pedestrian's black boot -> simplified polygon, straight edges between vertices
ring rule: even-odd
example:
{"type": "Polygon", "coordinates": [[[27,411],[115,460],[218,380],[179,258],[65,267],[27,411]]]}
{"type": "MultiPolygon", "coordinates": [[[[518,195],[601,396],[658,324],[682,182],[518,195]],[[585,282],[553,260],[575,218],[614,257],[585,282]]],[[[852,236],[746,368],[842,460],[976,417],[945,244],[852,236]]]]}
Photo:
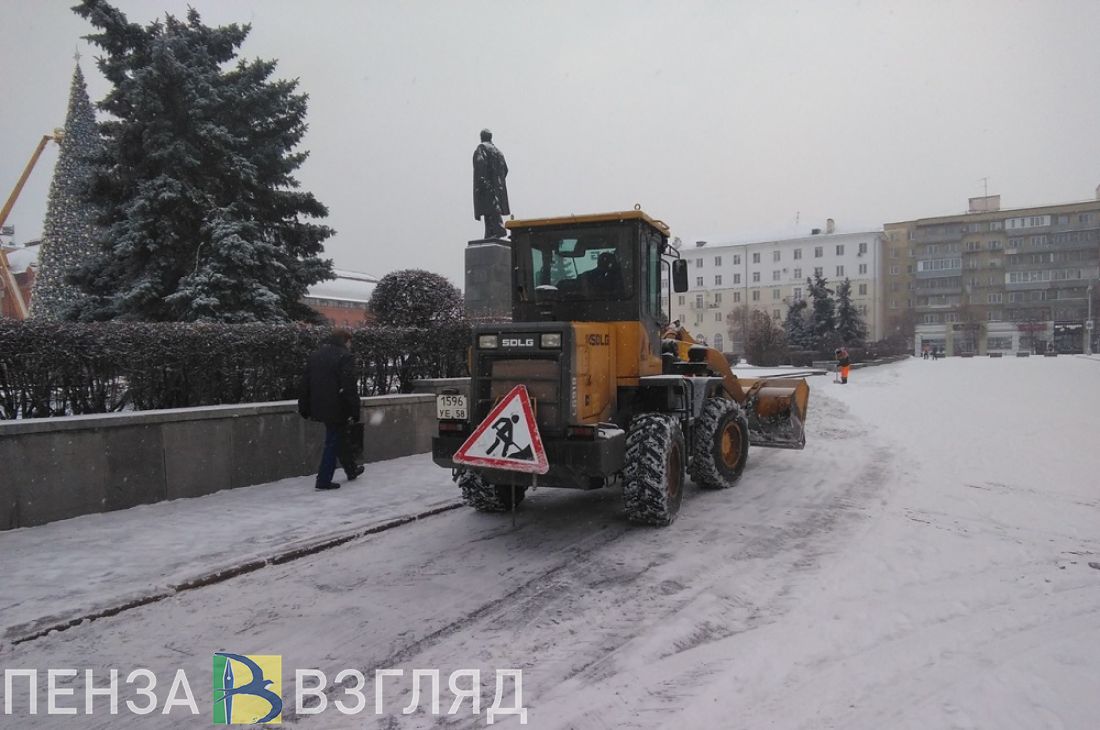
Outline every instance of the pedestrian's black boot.
{"type": "Polygon", "coordinates": [[[353,481],[365,471],[365,465],[356,465],[349,469],[345,467],[345,472],[347,476],[347,481],[353,481]]]}
{"type": "Polygon", "coordinates": [[[846,384],[848,381],[849,380],[845,377],[846,378],[842,378],[842,381],[841,379],[842,384],[846,384]]]}
{"type": "Polygon", "coordinates": [[[339,489],[341,485],[333,482],[330,482],[326,484],[317,484],[315,489],[320,490],[332,490],[339,489]]]}

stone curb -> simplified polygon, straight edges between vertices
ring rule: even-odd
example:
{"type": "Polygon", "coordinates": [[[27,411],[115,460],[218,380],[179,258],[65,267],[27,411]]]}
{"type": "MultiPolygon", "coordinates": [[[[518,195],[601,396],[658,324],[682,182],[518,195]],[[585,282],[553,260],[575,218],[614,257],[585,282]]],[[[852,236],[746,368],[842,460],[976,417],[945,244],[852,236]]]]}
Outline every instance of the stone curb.
{"type": "Polygon", "coordinates": [[[7,644],[13,646],[35,640],[56,631],[63,631],[86,622],[117,615],[126,611],[160,601],[182,592],[212,585],[258,570],[269,565],[281,565],[331,549],[360,538],[383,532],[456,509],[464,504],[456,500],[415,513],[394,518],[346,533],[289,549],[265,558],[254,559],[180,582],[162,590],[35,630],[25,635],[11,637],[22,629],[26,630],[27,625],[11,627],[7,632],[8,636],[7,644]]]}

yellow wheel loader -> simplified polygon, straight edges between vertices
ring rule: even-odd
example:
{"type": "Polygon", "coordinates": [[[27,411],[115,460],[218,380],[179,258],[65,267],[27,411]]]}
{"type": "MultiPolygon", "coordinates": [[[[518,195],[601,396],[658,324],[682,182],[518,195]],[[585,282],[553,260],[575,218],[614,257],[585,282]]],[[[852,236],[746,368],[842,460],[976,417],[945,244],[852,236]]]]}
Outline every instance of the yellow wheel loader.
{"type": "Polygon", "coordinates": [[[687,291],[687,264],[669,244],[669,227],[639,210],[590,215],[510,221],[512,267],[512,322],[475,326],[469,360],[471,377],[468,408],[457,389],[439,397],[455,408],[440,408],[439,433],[433,440],[433,460],[453,470],[466,503],[481,511],[506,511],[522,500],[533,476],[508,469],[463,466],[453,460],[456,453],[500,401],[518,385],[526,386],[550,470],[537,477],[537,486],[592,489],[621,483],[627,519],[640,524],[667,525],[677,516],[687,475],[702,489],[722,489],[734,486],[745,468],[749,445],[802,449],[809,388],[802,379],[738,379],[720,352],[695,342],[685,331],[665,329],[670,291],[687,291]],[[668,268],[668,288],[662,291],[662,270],[668,268]]]}

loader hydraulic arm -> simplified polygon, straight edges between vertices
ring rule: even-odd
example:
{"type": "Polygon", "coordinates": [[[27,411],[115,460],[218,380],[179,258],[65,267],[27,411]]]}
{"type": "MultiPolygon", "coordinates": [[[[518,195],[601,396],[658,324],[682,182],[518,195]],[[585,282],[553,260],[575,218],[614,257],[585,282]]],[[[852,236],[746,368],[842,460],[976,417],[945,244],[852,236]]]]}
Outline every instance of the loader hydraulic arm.
{"type": "MultiPolygon", "coordinates": [[[[57,128],[53,133],[43,135],[30,159],[0,212],[0,229],[5,224],[8,217],[25,184],[42,153],[50,140],[54,140],[59,143],[63,136],[63,130],[57,128]]],[[[0,276],[3,280],[4,287],[9,291],[16,305],[17,319],[25,319],[28,315],[28,308],[8,263],[6,256],[0,251],[0,276]]]]}

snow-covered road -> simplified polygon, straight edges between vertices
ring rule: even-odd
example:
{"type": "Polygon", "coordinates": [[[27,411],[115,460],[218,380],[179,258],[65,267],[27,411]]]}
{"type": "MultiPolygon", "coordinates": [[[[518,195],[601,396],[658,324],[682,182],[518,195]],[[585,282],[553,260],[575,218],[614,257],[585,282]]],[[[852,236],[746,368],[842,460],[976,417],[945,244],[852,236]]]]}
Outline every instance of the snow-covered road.
{"type": "MultiPolygon", "coordinates": [[[[618,490],[587,493],[538,490],[522,505],[514,530],[509,517],[454,510],[287,564],[278,565],[2,650],[2,667],[53,668],[153,668],[166,688],[177,668],[187,669],[204,715],[21,717],[13,728],[208,727],[210,655],[216,651],[283,655],[284,698],[293,698],[293,668],[359,669],[369,676],[376,668],[482,669],[521,668],[529,725],[538,728],[1075,728],[1095,728],[1100,712],[1100,569],[1100,488],[1100,360],[1062,358],[916,361],[856,371],[847,387],[814,377],[805,451],[753,450],[740,486],[717,494],[689,488],[679,519],[668,529],[641,529],[624,524],[618,490]]],[[[387,716],[283,716],[303,728],[483,727],[485,717],[401,715],[410,695],[407,681],[387,695],[387,716]]],[[[455,488],[440,470],[440,498],[455,488]]]]}

